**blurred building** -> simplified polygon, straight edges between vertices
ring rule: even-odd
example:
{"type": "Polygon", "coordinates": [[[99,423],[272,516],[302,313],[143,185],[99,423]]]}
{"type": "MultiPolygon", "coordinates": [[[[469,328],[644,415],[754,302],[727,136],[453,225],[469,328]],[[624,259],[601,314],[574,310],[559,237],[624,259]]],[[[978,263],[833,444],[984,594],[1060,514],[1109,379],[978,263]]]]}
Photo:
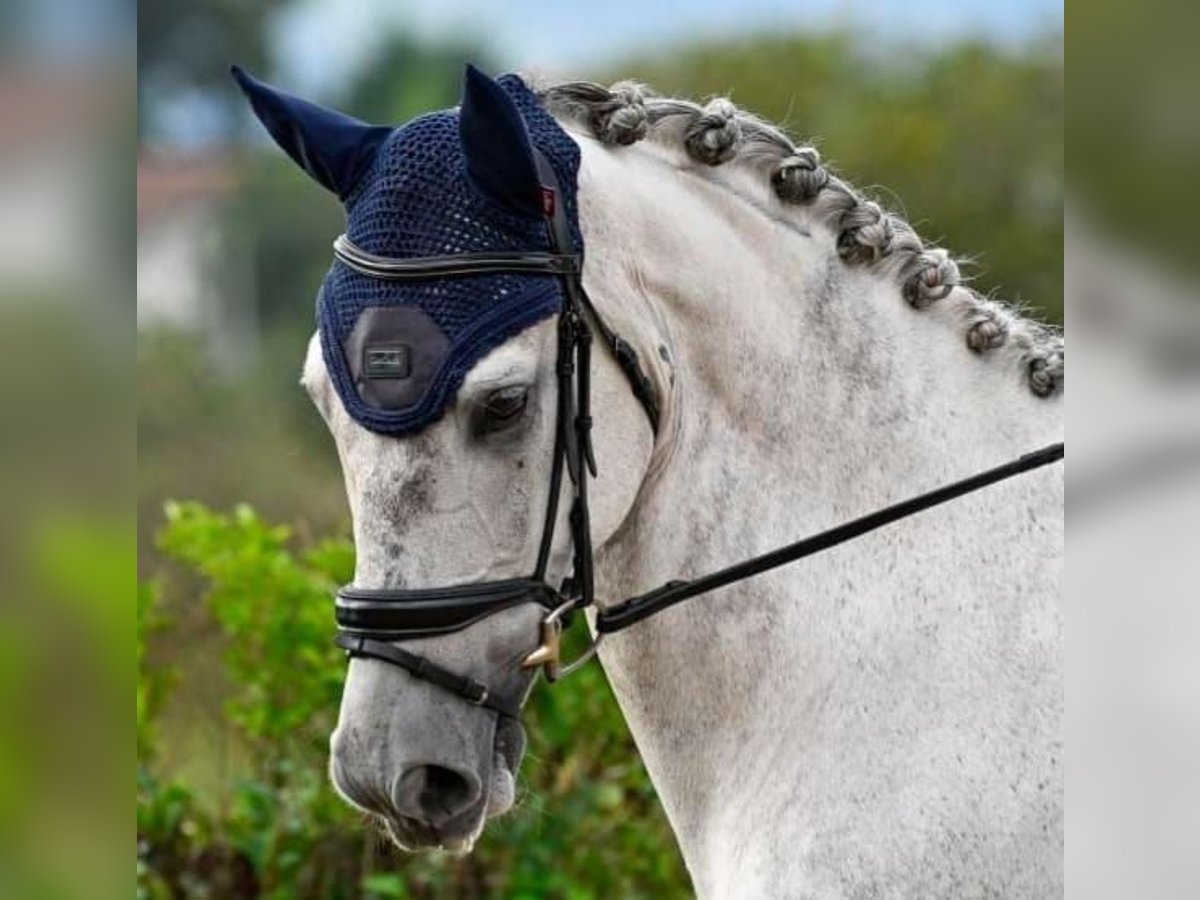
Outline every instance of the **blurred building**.
{"type": "Polygon", "coordinates": [[[216,357],[231,366],[247,363],[257,350],[256,295],[250,248],[227,241],[224,222],[239,181],[232,158],[220,151],[158,152],[140,148],[137,163],[137,329],[166,329],[195,335],[205,340],[216,357]]]}
{"type": "Polygon", "coordinates": [[[40,302],[49,297],[74,298],[96,284],[96,271],[110,271],[106,257],[112,250],[95,240],[96,224],[103,219],[105,208],[103,142],[96,137],[112,110],[112,81],[85,71],[68,72],[18,64],[0,70],[0,184],[0,278],[3,286],[0,296],[10,302],[40,302]]]}

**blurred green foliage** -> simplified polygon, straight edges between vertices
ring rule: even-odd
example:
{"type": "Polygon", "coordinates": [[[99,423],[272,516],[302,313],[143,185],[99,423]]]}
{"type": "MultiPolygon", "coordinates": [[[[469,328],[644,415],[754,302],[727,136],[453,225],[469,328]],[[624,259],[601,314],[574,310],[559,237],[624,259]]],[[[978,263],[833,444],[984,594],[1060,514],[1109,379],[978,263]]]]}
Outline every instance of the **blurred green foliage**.
{"type": "Polygon", "coordinates": [[[128,803],[128,782],[112,773],[128,772],[131,734],[119,725],[133,673],[129,643],[135,580],[133,528],[128,507],[133,469],[128,426],[132,411],[125,346],[129,324],[105,293],[109,273],[96,270],[89,306],[51,283],[29,288],[0,287],[0,419],[5,423],[0,441],[0,798],[0,898],[110,897],[118,876],[128,892],[127,839],[112,828],[112,810],[128,803]]]}
{"type": "MultiPolygon", "coordinates": [[[[531,736],[515,811],[491,826],[470,858],[401,855],[388,849],[374,827],[335,796],[326,778],[328,736],[335,722],[346,662],[331,641],[330,590],[351,577],[353,548],[345,539],[314,540],[297,549],[289,529],[266,522],[245,505],[226,515],[190,502],[170,505],[158,545],[184,572],[202,579],[204,607],[225,636],[223,666],[232,686],[225,708],[246,753],[246,764],[213,804],[204,802],[195,786],[160,771],[153,701],[169,689],[175,673],[143,655],[139,675],[138,874],[140,897],[470,898],[499,896],[519,898],[682,897],[690,893],[674,842],[601,671],[594,666],[554,689],[536,691],[526,719],[531,736]]],[[[167,588],[143,590],[138,599],[139,636],[172,641],[171,626],[160,611],[167,588]]]]}
{"type": "MultiPolygon", "coordinates": [[[[138,477],[139,569],[147,579],[153,577],[159,562],[154,543],[164,497],[184,495],[227,507],[248,496],[268,515],[289,521],[304,521],[302,528],[331,529],[344,522],[346,505],[330,438],[298,384],[305,337],[264,352],[262,367],[233,373],[216,366],[198,339],[177,333],[143,333],[139,336],[137,362],[138,418],[138,477]]],[[[181,619],[180,628],[189,629],[187,606],[169,611],[181,619]]]]}
{"type": "Polygon", "coordinates": [[[1200,107],[1195,100],[1195,37],[1200,11],[1195,4],[1175,3],[1160,14],[1126,0],[1094,0],[1073,15],[1071,52],[1073,73],[1071,102],[1066,124],[1072,147],[1070,179],[1073,201],[1094,228],[1101,227],[1151,260],[1193,280],[1200,271],[1200,259],[1194,249],[1195,227],[1190,213],[1200,204],[1200,181],[1194,176],[1200,153],[1200,107]]]}
{"type": "MultiPolygon", "coordinates": [[[[132,674],[127,632],[134,593],[133,528],[110,518],[110,509],[78,508],[40,511],[27,522],[0,598],[0,818],[0,897],[62,898],[114,896],[114,882],[128,890],[127,864],[119,864],[124,840],[112,827],[112,810],[128,802],[128,782],[113,773],[128,770],[129,732],[116,726],[132,674]],[[72,848],[64,859],[63,846],[72,848]]],[[[154,708],[154,692],[138,686],[138,739],[146,735],[144,710],[154,708]]]]}

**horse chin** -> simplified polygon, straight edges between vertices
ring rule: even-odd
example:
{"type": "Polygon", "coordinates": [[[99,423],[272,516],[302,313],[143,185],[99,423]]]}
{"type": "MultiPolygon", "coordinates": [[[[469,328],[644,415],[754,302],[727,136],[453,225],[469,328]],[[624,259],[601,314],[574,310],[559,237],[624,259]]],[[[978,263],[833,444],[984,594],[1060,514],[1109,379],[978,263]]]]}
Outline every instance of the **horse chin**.
{"type": "Polygon", "coordinates": [[[501,754],[497,753],[494,761],[487,799],[486,810],[486,819],[502,815],[511,809],[515,800],[515,778],[501,754]]]}
{"type": "Polygon", "coordinates": [[[459,824],[449,829],[443,828],[436,831],[428,826],[406,819],[395,820],[390,818],[381,819],[383,825],[388,837],[400,850],[407,852],[417,852],[435,850],[444,851],[456,856],[464,856],[470,853],[482,832],[486,816],[480,814],[476,821],[464,830],[459,824]]]}

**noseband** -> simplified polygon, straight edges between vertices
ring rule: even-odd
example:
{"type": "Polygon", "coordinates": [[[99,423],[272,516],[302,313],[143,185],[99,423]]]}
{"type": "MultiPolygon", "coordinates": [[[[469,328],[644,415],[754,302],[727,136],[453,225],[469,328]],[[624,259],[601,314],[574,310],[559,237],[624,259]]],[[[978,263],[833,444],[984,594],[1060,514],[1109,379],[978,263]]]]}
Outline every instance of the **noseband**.
{"type": "Polygon", "coordinates": [[[563,306],[558,318],[556,367],[557,407],[549,493],[535,568],[529,577],[423,589],[367,589],[345,586],[336,593],[337,644],[352,657],[368,657],[391,663],[470,702],[504,715],[518,717],[524,697],[498,696],[482,683],[446,669],[393,643],[456,632],[498,611],[532,602],[547,610],[540,624],[539,645],[521,662],[524,668],[540,668],[552,683],[590,660],[603,638],[685,600],[819,552],[920,511],[1063,458],[1065,445],[1058,443],[781,548],[690,581],[675,581],[598,611],[595,638],[581,656],[564,667],[560,660],[560,636],[572,613],[594,604],[594,574],[587,483],[597,472],[591,439],[590,381],[593,328],[613,356],[657,435],[661,402],[634,349],[602,320],[582,287],[583,255],[573,253],[569,227],[558,178],[548,161],[535,148],[550,252],[530,251],[467,253],[444,256],[398,259],[367,253],[342,234],[333,244],[336,259],[361,275],[386,281],[407,282],[500,273],[556,276],[562,285],[563,306]],[[546,581],[547,567],[555,533],[564,469],[575,491],[568,519],[573,558],[573,573],[557,589],[546,581]]]}

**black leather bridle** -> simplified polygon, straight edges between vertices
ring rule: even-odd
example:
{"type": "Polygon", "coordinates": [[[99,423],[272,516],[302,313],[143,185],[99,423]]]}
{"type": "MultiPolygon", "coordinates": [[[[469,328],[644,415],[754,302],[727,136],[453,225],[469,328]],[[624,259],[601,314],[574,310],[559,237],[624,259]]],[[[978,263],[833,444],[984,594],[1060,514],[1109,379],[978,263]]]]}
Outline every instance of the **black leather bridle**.
{"type": "Polygon", "coordinates": [[[588,505],[588,479],[597,473],[591,440],[590,365],[593,328],[618,364],[657,436],[661,402],[634,349],[602,320],[582,287],[583,255],[572,252],[570,228],[558,178],[546,158],[534,151],[543,190],[543,209],[551,250],[474,253],[403,259],[378,256],[358,248],[344,234],[333,243],[337,260],[368,278],[402,282],[502,273],[556,275],[562,284],[564,303],[558,319],[556,368],[557,410],[549,492],[536,564],[530,577],[424,589],[369,589],[345,586],[336,593],[337,642],[352,657],[368,657],[391,663],[470,702],[504,715],[518,717],[524,698],[499,696],[478,680],[453,672],[399,646],[395,642],[456,632],[500,610],[535,602],[547,611],[540,624],[539,644],[522,662],[523,667],[541,667],[549,681],[556,681],[591,659],[603,638],[685,600],[813,554],[920,511],[1063,458],[1065,445],[1058,443],[797,542],[690,581],[675,581],[597,611],[596,636],[582,656],[563,667],[559,652],[561,632],[571,613],[594,604],[594,569],[588,505]],[[564,470],[575,491],[568,519],[573,555],[573,573],[556,589],[545,580],[556,527],[564,470]]]}
{"type": "Polygon", "coordinates": [[[558,318],[556,363],[557,409],[549,492],[535,569],[529,577],[416,590],[341,588],[337,593],[338,644],[352,656],[370,657],[393,663],[472,702],[507,715],[519,715],[521,698],[497,696],[483,684],[451,672],[391,642],[455,632],[495,612],[531,601],[545,607],[539,647],[525,659],[525,666],[542,666],[550,681],[559,678],[558,639],[564,620],[572,611],[594,603],[594,578],[587,486],[597,470],[591,442],[590,378],[593,326],[627,378],[655,433],[659,424],[659,398],[634,349],[602,321],[582,287],[582,255],[573,252],[567,212],[556,173],[543,155],[535,153],[543,193],[542,206],[551,250],[474,253],[404,259],[377,256],[360,249],[343,234],[334,243],[335,258],[358,273],[377,279],[402,282],[500,273],[557,275],[563,289],[563,306],[558,318]],[[573,554],[573,574],[557,589],[545,580],[555,533],[564,471],[575,490],[568,518],[573,554]]]}

